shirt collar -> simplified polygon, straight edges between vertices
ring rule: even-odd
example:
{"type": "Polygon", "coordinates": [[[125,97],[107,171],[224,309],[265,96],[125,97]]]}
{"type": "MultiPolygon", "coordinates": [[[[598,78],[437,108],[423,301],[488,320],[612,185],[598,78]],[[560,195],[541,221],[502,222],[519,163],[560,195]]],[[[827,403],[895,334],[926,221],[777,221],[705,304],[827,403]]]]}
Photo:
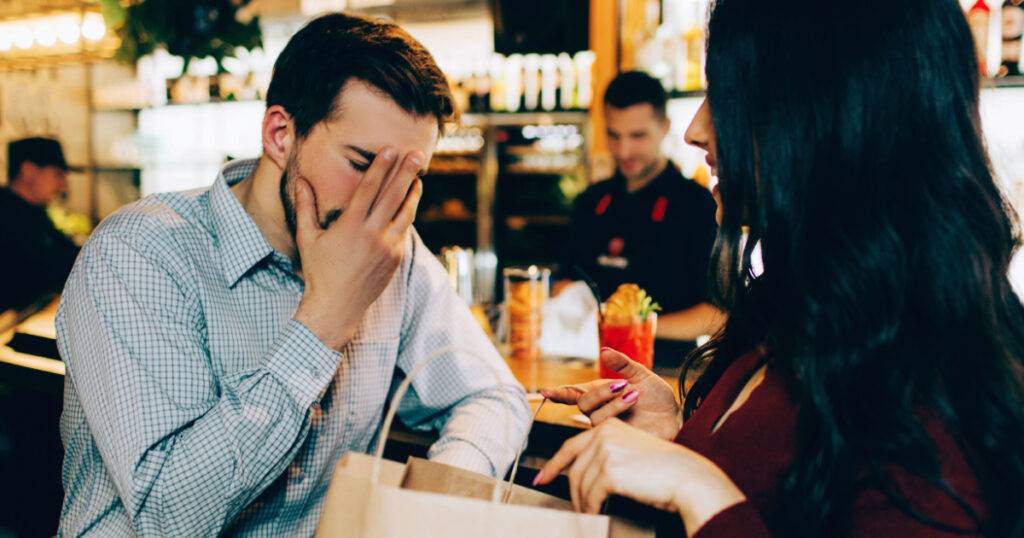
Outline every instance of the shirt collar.
{"type": "Polygon", "coordinates": [[[231,162],[223,167],[210,191],[210,206],[214,233],[216,238],[221,256],[223,271],[229,286],[233,285],[254,266],[273,253],[273,249],[261,231],[229,188],[250,175],[256,169],[257,159],[240,159],[231,162]]]}
{"type": "Polygon", "coordinates": [[[678,172],[678,168],[671,159],[666,159],[666,165],[662,171],[649,182],[638,190],[632,193],[628,193],[627,188],[627,182],[625,176],[617,169],[613,177],[618,183],[615,188],[618,190],[620,195],[634,196],[649,192],[661,191],[660,184],[664,182],[673,175],[673,172],[678,172]]]}

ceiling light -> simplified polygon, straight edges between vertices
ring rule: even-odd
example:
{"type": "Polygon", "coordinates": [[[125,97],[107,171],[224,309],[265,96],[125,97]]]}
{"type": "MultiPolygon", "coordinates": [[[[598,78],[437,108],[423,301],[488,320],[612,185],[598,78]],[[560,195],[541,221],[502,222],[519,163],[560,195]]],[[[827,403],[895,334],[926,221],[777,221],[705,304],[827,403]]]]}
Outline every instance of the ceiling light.
{"type": "Polygon", "coordinates": [[[57,32],[53,25],[47,22],[44,22],[37,25],[35,29],[35,40],[41,45],[45,47],[53,46],[57,40],[57,32]]]}
{"type": "Polygon", "coordinates": [[[95,41],[103,38],[106,33],[106,28],[100,14],[96,13],[88,13],[85,17],[82,24],[82,36],[89,40],[95,41]]]}
{"type": "Polygon", "coordinates": [[[22,25],[14,26],[13,32],[12,30],[14,44],[19,48],[24,49],[28,49],[32,47],[33,41],[34,39],[32,31],[28,28],[22,25]]]}
{"type": "Polygon", "coordinates": [[[61,41],[66,44],[73,44],[77,42],[81,35],[81,30],[79,25],[72,19],[64,19],[58,26],[57,32],[60,40],[61,41]]]}

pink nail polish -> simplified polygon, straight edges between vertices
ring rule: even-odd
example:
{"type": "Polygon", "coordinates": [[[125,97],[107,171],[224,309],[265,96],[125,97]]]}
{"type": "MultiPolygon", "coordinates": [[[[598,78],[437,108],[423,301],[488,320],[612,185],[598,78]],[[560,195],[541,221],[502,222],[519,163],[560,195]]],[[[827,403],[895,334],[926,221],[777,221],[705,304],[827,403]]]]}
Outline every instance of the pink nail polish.
{"type": "Polygon", "coordinates": [[[537,474],[533,480],[532,484],[533,486],[537,486],[539,482],[543,479],[544,472],[542,468],[537,474]]]}
{"type": "Polygon", "coordinates": [[[637,400],[639,396],[639,390],[633,390],[625,395],[623,398],[623,402],[631,403],[637,400]]]}
{"type": "Polygon", "coordinates": [[[606,346],[601,348],[600,351],[602,353],[606,351],[612,351],[612,348],[606,346]]]}
{"type": "Polygon", "coordinates": [[[628,383],[624,380],[622,380],[609,385],[609,389],[614,393],[619,391],[626,387],[628,383]]]}

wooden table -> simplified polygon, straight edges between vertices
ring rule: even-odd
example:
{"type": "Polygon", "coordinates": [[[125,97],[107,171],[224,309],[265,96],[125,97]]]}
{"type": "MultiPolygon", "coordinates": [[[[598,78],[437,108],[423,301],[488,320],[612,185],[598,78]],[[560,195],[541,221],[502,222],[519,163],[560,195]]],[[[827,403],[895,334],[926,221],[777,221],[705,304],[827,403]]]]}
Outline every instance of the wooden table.
{"type": "MultiPolygon", "coordinates": [[[[12,366],[28,368],[35,372],[31,379],[43,378],[51,392],[59,392],[65,370],[63,362],[57,359],[16,352],[6,345],[16,332],[52,339],[56,338],[54,324],[58,301],[54,301],[16,326],[0,334],[0,362],[6,375],[11,376],[11,370],[22,371],[22,368],[6,368],[12,366]],[[39,371],[57,375],[39,375],[39,371]]],[[[579,359],[551,358],[536,360],[523,360],[506,358],[506,362],[514,375],[527,390],[531,411],[535,411],[541,400],[539,389],[544,388],[585,383],[599,378],[597,367],[593,361],[579,359]]],[[[575,406],[546,402],[538,415],[530,437],[530,448],[526,451],[529,456],[542,458],[549,456],[569,437],[590,427],[589,421],[575,406]]],[[[430,443],[429,439],[414,440],[417,435],[407,431],[396,436],[407,442],[430,443]]],[[[666,378],[673,391],[677,391],[677,380],[666,378]]]]}
{"type": "Polygon", "coordinates": [[[58,301],[54,300],[23,321],[12,326],[0,332],[0,364],[29,368],[38,371],[63,376],[65,372],[65,364],[56,357],[46,357],[24,352],[18,352],[8,346],[15,334],[20,333],[43,339],[55,340],[56,336],[55,325],[55,318],[58,306],[58,301]]]}
{"type": "MultiPolygon", "coordinates": [[[[531,410],[535,410],[540,403],[539,390],[543,388],[550,388],[565,385],[576,385],[599,379],[597,364],[593,361],[578,359],[545,359],[530,361],[506,358],[506,362],[514,375],[524,387],[529,395],[531,410]]],[[[579,410],[574,406],[560,404],[553,402],[546,402],[537,417],[536,421],[579,429],[589,428],[589,421],[580,415],[579,410]]],[[[678,379],[663,377],[668,383],[678,399],[678,379]]]]}

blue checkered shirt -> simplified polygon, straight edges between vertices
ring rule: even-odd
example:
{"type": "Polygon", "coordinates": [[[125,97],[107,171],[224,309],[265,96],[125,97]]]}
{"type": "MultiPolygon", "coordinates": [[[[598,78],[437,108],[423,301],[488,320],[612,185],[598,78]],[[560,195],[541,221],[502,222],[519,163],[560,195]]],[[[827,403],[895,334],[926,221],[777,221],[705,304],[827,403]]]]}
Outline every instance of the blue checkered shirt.
{"type": "Polygon", "coordinates": [[[524,392],[454,291],[442,267],[414,233],[410,235],[400,267],[386,289],[368,310],[351,343],[340,353],[330,349],[293,317],[304,289],[288,258],[273,249],[228,187],[253,172],[256,161],[237,161],[226,166],[210,189],[150,196],[107,217],[85,246],[66,285],[57,318],[58,345],[67,367],[61,433],[66,452],[62,476],[66,494],[59,530],[60,536],[311,536],[315,530],[335,463],[347,451],[367,452],[375,448],[388,396],[415,363],[433,350],[452,345],[475,349],[501,370],[512,405],[512,424],[506,428],[505,411],[494,375],[470,356],[452,352],[432,362],[416,379],[400,406],[399,418],[412,429],[439,430],[440,438],[430,449],[428,457],[492,475],[505,473],[513,454],[503,453],[505,429],[515,445],[522,439],[530,416],[524,392]]]}

